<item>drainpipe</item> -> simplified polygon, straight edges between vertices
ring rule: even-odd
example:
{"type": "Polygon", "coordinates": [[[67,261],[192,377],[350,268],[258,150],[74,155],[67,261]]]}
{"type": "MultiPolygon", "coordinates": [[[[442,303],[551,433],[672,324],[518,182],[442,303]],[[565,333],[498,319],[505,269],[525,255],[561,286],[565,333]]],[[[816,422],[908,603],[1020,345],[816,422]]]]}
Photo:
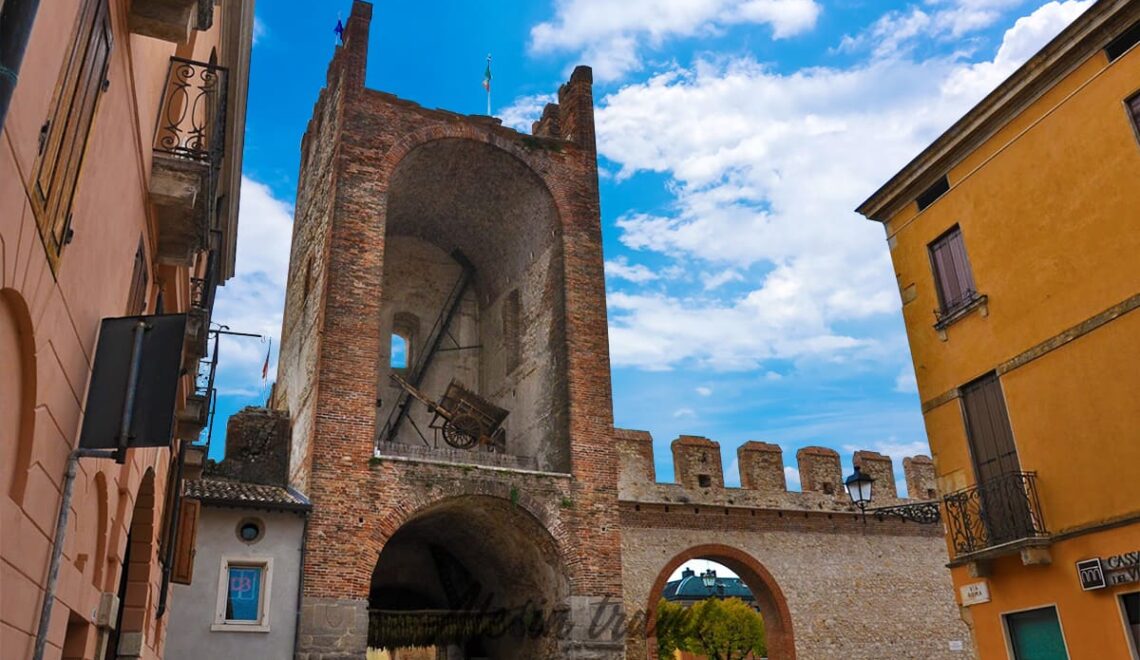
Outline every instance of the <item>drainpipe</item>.
{"type": "Polygon", "coordinates": [[[18,81],[18,75],[24,54],[38,8],[39,0],[7,0],[0,3],[0,79],[0,130],[4,126],[7,112],[18,81]]]}
{"type": "Polygon", "coordinates": [[[303,513],[304,517],[300,552],[298,576],[298,585],[296,603],[293,649],[292,657],[296,657],[300,634],[300,623],[302,610],[304,571],[306,552],[307,531],[309,523],[309,510],[303,513]]]}

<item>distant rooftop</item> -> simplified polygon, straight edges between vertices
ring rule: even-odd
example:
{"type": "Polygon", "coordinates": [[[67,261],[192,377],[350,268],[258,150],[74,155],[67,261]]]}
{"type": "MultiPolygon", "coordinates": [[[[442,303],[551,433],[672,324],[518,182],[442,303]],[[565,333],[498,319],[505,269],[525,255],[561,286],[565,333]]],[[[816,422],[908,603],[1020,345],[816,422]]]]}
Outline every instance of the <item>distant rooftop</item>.
{"type": "Polygon", "coordinates": [[[238,481],[210,478],[186,481],[185,496],[199,500],[205,505],[224,506],[243,508],[257,508],[281,510],[306,511],[311,509],[311,503],[306,498],[289,488],[278,486],[255,484],[238,481]]]}
{"type": "Polygon", "coordinates": [[[754,599],[752,593],[746,584],[738,577],[716,577],[716,586],[711,588],[705,586],[702,577],[689,567],[683,570],[681,579],[668,582],[663,590],[662,597],[669,601],[684,600],[700,600],[715,596],[723,598],[735,597],[751,603],[754,599]]]}

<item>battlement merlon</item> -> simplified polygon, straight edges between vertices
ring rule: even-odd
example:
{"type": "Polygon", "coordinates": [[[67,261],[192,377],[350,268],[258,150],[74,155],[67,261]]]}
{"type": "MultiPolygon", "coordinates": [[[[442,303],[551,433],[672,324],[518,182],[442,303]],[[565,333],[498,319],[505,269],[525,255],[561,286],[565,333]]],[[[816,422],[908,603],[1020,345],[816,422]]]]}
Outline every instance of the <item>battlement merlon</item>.
{"type": "MultiPolygon", "coordinates": [[[[678,487],[696,496],[726,492],[780,495],[788,493],[781,447],[772,443],[749,441],[737,448],[737,459],[741,484],[739,489],[725,488],[719,442],[700,436],[682,435],[671,443],[674,462],[675,484],[657,484],[655,477],[653,439],[647,431],[615,429],[615,440],[620,459],[619,486],[623,499],[637,499],[652,486],[678,487]]],[[[796,455],[802,492],[820,500],[846,504],[848,500],[844,487],[839,453],[831,448],[810,446],[799,449],[796,455]]],[[[886,505],[899,501],[891,457],[876,452],[862,450],[854,453],[852,463],[875,479],[874,498],[876,503],[886,505]]],[[[910,500],[936,500],[933,462],[928,456],[904,457],[903,466],[910,500]]]]}

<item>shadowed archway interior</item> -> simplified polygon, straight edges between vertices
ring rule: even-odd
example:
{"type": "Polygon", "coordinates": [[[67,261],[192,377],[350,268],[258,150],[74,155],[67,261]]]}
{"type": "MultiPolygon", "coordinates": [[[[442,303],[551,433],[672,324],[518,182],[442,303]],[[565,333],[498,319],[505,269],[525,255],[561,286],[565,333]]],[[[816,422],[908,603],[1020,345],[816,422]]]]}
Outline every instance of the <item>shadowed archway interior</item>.
{"type": "Polygon", "coordinates": [[[459,621],[476,613],[502,615],[504,621],[518,621],[502,634],[476,635],[464,641],[440,639],[437,646],[448,648],[449,658],[523,658],[548,657],[556,641],[548,631],[542,633],[532,617],[541,615],[544,623],[557,616],[569,595],[569,584],[554,540],[546,529],[524,509],[511,501],[489,496],[469,496],[448,499],[420,511],[394,533],[383,548],[373,574],[369,602],[374,623],[370,637],[370,646],[401,646],[401,640],[386,634],[375,624],[378,616],[423,612],[422,624],[410,617],[405,620],[429,627],[436,621],[459,621]],[[524,619],[536,625],[528,632],[520,627],[524,619]]]}

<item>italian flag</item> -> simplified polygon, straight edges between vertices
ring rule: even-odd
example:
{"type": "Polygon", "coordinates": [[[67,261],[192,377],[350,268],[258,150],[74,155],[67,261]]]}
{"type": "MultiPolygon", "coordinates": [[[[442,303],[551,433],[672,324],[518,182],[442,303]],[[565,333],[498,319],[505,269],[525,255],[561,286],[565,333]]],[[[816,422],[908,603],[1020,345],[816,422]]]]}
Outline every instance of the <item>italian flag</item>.
{"type": "Polygon", "coordinates": [[[490,92],[492,76],[491,71],[490,65],[491,61],[491,57],[487,56],[487,62],[484,77],[482,84],[484,88],[488,93],[490,92]]]}

